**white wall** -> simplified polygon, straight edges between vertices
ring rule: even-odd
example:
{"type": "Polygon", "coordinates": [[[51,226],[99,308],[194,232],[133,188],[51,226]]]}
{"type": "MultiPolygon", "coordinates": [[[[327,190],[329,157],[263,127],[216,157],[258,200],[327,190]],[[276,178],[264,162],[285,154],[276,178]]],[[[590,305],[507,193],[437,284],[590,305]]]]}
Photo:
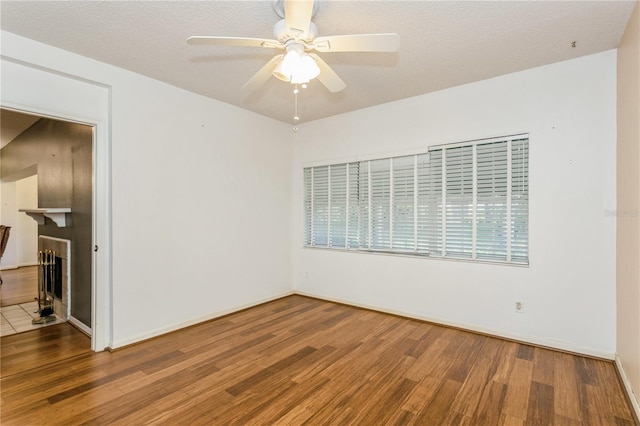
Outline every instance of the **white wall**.
{"type": "Polygon", "coordinates": [[[17,215],[16,184],[14,180],[10,182],[4,182],[0,183],[1,202],[0,215],[0,224],[12,227],[7,245],[0,261],[0,269],[10,269],[18,267],[17,244],[13,234],[17,223],[17,215]]]}
{"type": "Polygon", "coordinates": [[[636,413],[640,418],[640,3],[636,2],[636,6],[628,24],[618,49],[618,92],[617,211],[617,342],[618,365],[622,367],[624,383],[635,404],[636,413]]]}
{"type": "Polygon", "coordinates": [[[612,358],[615,350],[615,218],[605,216],[605,210],[615,210],[616,170],[616,52],[607,52],[529,70],[349,113],[301,125],[294,142],[294,288],[300,292],[359,305],[372,307],[555,347],[612,358]],[[302,248],[302,167],[311,163],[353,160],[359,156],[392,155],[426,148],[431,145],[521,133],[530,134],[530,266],[526,268],[452,261],[354,253],[302,248]],[[524,300],[524,314],[514,313],[515,300],[524,300]]]}
{"type": "Polygon", "coordinates": [[[13,181],[2,182],[0,189],[2,196],[0,219],[3,225],[11,226],[10,236],[0,267],[8,269],[37,264],[37,237],[38,227],[36,222],[25,214],[17,210],[24,208],[37,208],[37,174],[29,177],[13,181]]]}
{"type": "MultiPolygon", "coordinates": [[[[291,218],[291,131],[289,126],[217,101],[206,98],[136,74],[3,32],[3,55],[22,65],[26,63],[38,72],[45,71],[50,75],[71,75],[74,81],[86,81],[107,87],[110,94],[110,122],[112,223],[111,260],[111,346],[116,347],[291,292],[290,222],[291,218]]],[[[46,98],[58,96],[56,86],[40,95],[46,98]]],[[[28,78],[27,71],[14,78],[28,78]]]]}
{"type": "Polygon", "coordinates": [[[0,268],[8,269],[37,264],[37,224],[34,220],[23,213],[19,213],[17,209],[26,208],[37,208],[37,174],[20,180],[1,182],[0,191],[2,193],[0,213],[0,221],[3,225],[11,226],[10,237],[0,263],[0,268]]]}
{"type": "Polygon", "coordinates": [[[289,127],[258,115],[138,76],[132,76],[130,80],[114,85],[113,100],[113,293],[115,344],[147,336],[150,330],[170,329],[174,325],[207,318],[213,315],[290,292],[290,260],[291,144],[289,127]]]}

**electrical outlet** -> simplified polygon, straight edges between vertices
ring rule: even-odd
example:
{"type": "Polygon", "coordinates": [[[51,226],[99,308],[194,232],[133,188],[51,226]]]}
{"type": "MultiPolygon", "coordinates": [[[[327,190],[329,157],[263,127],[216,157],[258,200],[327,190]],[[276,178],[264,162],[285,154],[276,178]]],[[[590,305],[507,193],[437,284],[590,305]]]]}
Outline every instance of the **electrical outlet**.
{"type": "Polygon", "coordinates": [[[516,301],[515,304],[515,312],[518,313],[523,313],[524,311],[524,303],[521,301],[516,301]]]}

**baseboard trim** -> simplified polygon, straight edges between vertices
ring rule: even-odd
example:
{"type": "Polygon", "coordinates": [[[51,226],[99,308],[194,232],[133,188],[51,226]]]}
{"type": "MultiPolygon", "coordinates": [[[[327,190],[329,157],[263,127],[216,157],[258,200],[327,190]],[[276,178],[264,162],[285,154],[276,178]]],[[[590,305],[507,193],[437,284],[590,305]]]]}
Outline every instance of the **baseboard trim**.
{"type": "Polygon", "coordinates": [[[349,301],[333,298],[326,297],[321,295],[295,290],[295,294],[333,302],[346,305],[393,315],[427,322],[471,332],[536,346],[583,356],[587,356],[608,361],[612,361],[616,358],[614,353],[609,353],[596,351],[562,342],[533,338],[526,336],[508,333],[471,324],[448,321],[437,318],[426,317],[406,312],[383,308],[371,305],[356,303],[349,301]]]}
{"type": "Polygon", "coordinates": [[[37,266],[39,262],[34,262],[22,263],[20,264],[8,265],[0,267],[0,271],[11,270],[20,269],[18,268],[24,267],[37,266]]]}
{"type": "Polygon", "coordinates": [[[622,361],[616,353],[615,360],[615,366],[618,374],[622,383],[628,400],[630,404],[634,411],[636,423],[640,425],[640,402],[636,396],[634,392],[630,382],[622,364],[622,361]]]}
{"type": "Polygon", "coordinates": [[[400,311],[328,297],[322,295],[296,290],[284,292],[274,296],[230,308],[147,332],[125,339],[113,341],[108,345],[109,350],[117,350],[127,346],[134,345],[159,336],[231,314],[266,303],[295,294],[327,301],[398,316],[432,323],[462,330],[536,346],[609,361],[616,361],[616,353],[607,353],[576,346],[562,342],[552,341],[503,332],[470,324],[448,321],[436,318],[422,316],[400,311]]]}
{"type": "Polygon", "coordinates": [[[85,334],[90,337],[92,337],[92,330],[91,328],[87,326],[79,320],[71,316],[70,318],[69,316],[68,322],[75,327],[85,334]]]}
{"type": "Polygon", "coordinates": [[[18,269],[19,267],[19,265],[8,265],[0,267],[0,271],[11,270],[18,269]]]}
{"type": "Polygon", "coordinates": [[[119,350],[125,347],[141,343],[142,342],[162,335],[196,325],[260,305],[295,294],[293,291],[287,291],[277,295],[230,308],[226,309],[207,315],[195,318],[140,334],[132,337],[111,342],[108,346],[107,350],[112,351],[119,350]]]}

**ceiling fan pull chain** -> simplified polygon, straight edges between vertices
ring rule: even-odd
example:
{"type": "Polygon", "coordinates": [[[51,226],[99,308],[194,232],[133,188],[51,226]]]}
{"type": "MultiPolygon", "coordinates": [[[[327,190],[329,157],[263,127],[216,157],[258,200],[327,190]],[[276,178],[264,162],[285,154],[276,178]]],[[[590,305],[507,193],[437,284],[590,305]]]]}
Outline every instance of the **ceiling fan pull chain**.
{"type": "Polygon", "coordinates": [[[293,92],[294,94],[294,124],[297,124],[300,119],[298,113],[298,95],[299,91],[297,83],[296,85],[295,83],[293,92]]]}

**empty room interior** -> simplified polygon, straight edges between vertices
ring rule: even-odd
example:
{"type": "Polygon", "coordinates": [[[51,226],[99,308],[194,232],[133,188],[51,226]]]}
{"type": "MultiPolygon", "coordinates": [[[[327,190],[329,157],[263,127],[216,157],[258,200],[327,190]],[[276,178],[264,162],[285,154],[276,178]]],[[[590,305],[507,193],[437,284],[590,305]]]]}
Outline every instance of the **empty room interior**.
{"type": "Polygon", "coordinates": [[[2,324],[0,363],[0,421],[3,425],[146,424],[578,425],[640,425],[640,1],[346,1],[326,0],[222,1],[1,1],[0,6],[0,129],[2,324]]]}

